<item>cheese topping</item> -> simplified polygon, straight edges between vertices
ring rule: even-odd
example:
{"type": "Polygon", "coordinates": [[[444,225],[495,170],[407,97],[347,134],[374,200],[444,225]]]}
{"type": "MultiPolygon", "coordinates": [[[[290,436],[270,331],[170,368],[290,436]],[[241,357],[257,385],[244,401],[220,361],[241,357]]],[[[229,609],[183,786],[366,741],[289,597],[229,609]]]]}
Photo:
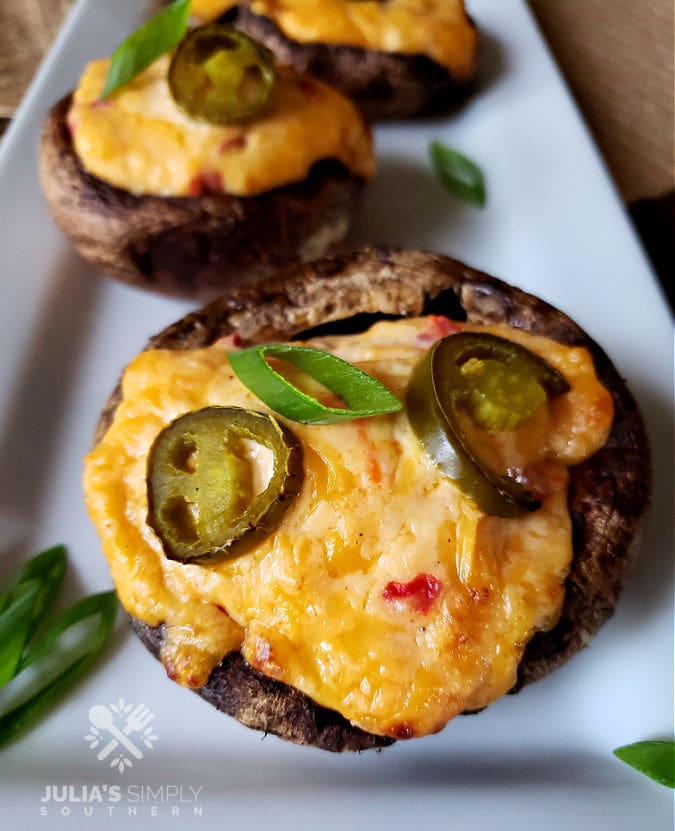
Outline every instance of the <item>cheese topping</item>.
{"type": "Polygon", "coordinates": [[[227,11],[240,5],[240,0],[192,0],[191,7],[191,17],[198,23],[204,23],[211,22],[216,20],[227,11]]]}
{"type": "Polygon", "coordinates": [[[108,183],[133,193],[166,196],[198,196],[205,192],[222,191],[235,196],[251,196],[306,179],[313,164],[324,159],[337,159],[356,175],[368,178],[375,172],[371,132],[352,102],[317,80],[297,76],[290,69],[278,68],[278,79],[270,107],[256,119],[242,124],[220,126],[195,121],[180,110],[171,97],[166,79],[170,56],[164,56],[107,100],[100,100],[110,62],[108,58],[89,63],[76,90],[68,117],[74,148],[85,169],[108,183]]]}
{"type": "MultiPolygon", "coordinates": [[[[184,685],[201,686],[227,652],[239,648],[253,668],[299,689],[369,732],[400,737],[433,733],[462,710],[481,708],[511,688],[525,644],[536,630],[550,628],[558,617],[563,597],[563,585],[572,557],[571,526],[566,503],[567,468],[594,453],[606,440],[613,414],[611,397],[596,379],[589,352],[501,326],[463,328],[510,336],[543,357],[567,376],[571,391],[509,437],[512,464],[544,500],[541,509],[522,518],[506,520],[484,515],[437,470],[411,431],[405,412],[330,426],[289,424],[304,448],[304,483],[276,532],[244,556],[207,567],[168,561],[147,521],[146,465],[149,451],[157,434],[180,414],[212,404],[267,410],[233,375],[226,357],[233,347],[231,337],[199,351],[145,351],[128,366],[122,382],[123,397],[109,431],[86,461],[85,486],[89,511],[100,533],[122,603],[130,613],[151,625],[167,623],[162,657],[169,675],[184,685]]],[[[379,323],[363,334],[316,339],[308,342],[360,366],[402,398],[410,372],[423,354],[434,328],[425,318],[379,323]]]]}
{"type": "MultiPolygon", "coordinates": [[[[477,40],[476,32],[465,11],[463,0],[389,0],[385,2],[346,0],[251,0],[251,9],[256,14],[270,18],[289,39],[302,43],[314,43],[339,44],[394,53],[426,55],[449,70],[458,80],[469,79],[474,68],[477,40]]],[[[233,0],[193,0],[192,14],[202,21],[213,20],[238,3],[233,0]]]]}

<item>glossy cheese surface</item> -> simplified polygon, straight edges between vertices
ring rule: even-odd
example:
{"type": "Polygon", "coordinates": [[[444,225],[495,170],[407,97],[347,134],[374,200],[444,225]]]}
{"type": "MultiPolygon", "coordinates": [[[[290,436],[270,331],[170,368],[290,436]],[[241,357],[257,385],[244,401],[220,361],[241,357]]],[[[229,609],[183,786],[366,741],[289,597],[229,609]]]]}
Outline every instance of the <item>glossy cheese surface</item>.
{"type": "MultiPolygon", "coordinates": [[[[359,2],[354,0],[252,0],[251,8],[254,13],[270,18],[289,39],[302,43],[315,43],[338,44],[393,53],[426,55],[445,67],[459,80],[468,78],[473,71],[476,52],[476,34],[465,11],[463,0],[367,0],[359,2]]],[[[201,21],[213,20],[236,4],[231,0],[193,0],[192,13],[201,21]]]]}
{"type": "MultiPolygon", "coordinates": [[[[140,354],[123,374],[123,400],[104,439],[86,460],[85,486],[89,511],[98,529],[122,603],[130,613],[152,625],[167,622],[167,637],[162,656],[169,675],[184,685],[201,686],[228,650],[240,648],[247,661],[261,672],[292,685],[370,732],[404,738],[436,731],[460,711],[484,707],[512,686],[524,645],[536,630],[549,628],[558,617],[572,552],[566,467],[594,453],[606,440],[612,418],[612,398],[596,379],[589,353],[503,327],[488,328],[528,346],[566,374],[572,390],[507,439],[512,466],[542,496],[543,508],[523,518],[508,520],[485,516],[438,471],[411,431],[405,412],[330,426],[289,424],[304,448],[304,484],[276,532],[243,557],[211,566],[183,565],[164,558],[161,543],[147,524],[146,464],[153,438],[172,420],[187,411],[214,404],[266,409],[234,376],[227,360],[231,337],[205,349],[183,352],[154,350],[140,354]]],[[[309,342],[354,362],[402,397],[411,370],[440,332],[436,318],[379,323],[363,334],[319,339],[309,342]]]]}
{"type": "Polygon", "coordinates": [[[89,63],[75,92],[68,120],[76,152],[86,170],[108,183],[132,193],[166,196],[199,196],[206,192],[224,192],[237,196],[252,196],[306,179],[313,164],[323,159],[337,159],[356,175],[368,178],[375,172],[371,132],[351,101],[317,80],[298,77],[293,71],[281,68],[270,107],[256,119],[245,123],[221,126],[197,121],[182,113],[171,97],[166,79],[170,57],[164,56],[104,102],[100,99],[109,66],[109,58],[89,63]]]}
{"type": "Polygon", "coordinates": [[[239,0],[192,0],[191,7],[191,16],[196,23],[212,22],[229,10],[239,5],[239,0]]]}

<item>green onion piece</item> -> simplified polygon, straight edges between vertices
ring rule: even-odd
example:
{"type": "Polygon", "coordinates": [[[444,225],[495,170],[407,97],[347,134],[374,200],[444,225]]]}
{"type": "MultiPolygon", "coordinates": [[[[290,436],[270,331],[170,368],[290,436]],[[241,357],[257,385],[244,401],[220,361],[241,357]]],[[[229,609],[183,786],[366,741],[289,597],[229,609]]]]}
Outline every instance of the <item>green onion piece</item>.
{"type": "Polygon", "coordinates": [[[10,585],[0,597],[0,614],[15,600],[14,593],[20,585],[34,579],[38,579],[43,582],[45,596],[39,614],[44,609],[47,602],[52,600],[59,590],[65,574],[67,557],[65,547],[61,545],[45,550],[30,560],[18,571],[10,585]]]}
{"type": "Polygon", "coordinates": [[[63,612],[42,640],[26,657],[20,667],[24,670],[28,665],[48,657],[58,637],[75,624],[92,617],[92,629],[85,653],[76,658],[55,678],[50,678],[26,701],[0,717],[0,745],[4,744],[39,717],[66,688],[72,684],[93,661],[106,644],[112,632],[118,606],[115,592],[110,591],[90,596],[72,606],[63,612]]]}
{"type": "Polygon", "coordinates": [[[385,386],[355,366],[331,354],[309,347],[286,345],[262,345],[231,353],[229,358],[232,368],[242,383],[258,396],[267,406],[287,419],[303,423],[331,424],[400,411],[403,405],[385,386]],[[268,357],[276,358],[298,367],[323,385],[343,401],[347,407],[332,407],[322,404],[315,398],[301,391],[271,367],[267,361],[268,357]]]}
{"type": "Polygon", "coordinates": [[[613,752],[617,757],[643,774],[661,784],[671,788],[675,788],[675,741],[644,741],[616,748],[613,752]]]}
{"type": "Polygon", "coordinates": [[[454,195],[466,201],[481,207],[486,204],[486,191],[484,177],[481,170],[475,163],[458,151],[447,146],[438,141],[433,141],[429,147],[430,159],[436,175],[445,188],[454,195]]]}
{"type": "Polygon", "coordinates": [[[55,598],[61,586],[66,571],[66,553],[63,546],[57,546],[43,552],[32,559],[17,573],[10,587],[0,598],[0,687],[9,682],[18,673],[18,668],[25,645],[33,634],[40,620],[55,598]]]}
{"type": "Polygon", "coordinates": [[[104,99],[134,78],[162,55],[174,49],[187,30],[192,0],[175,0],[171,4],[140,27],[120,44],[113,54],[105,85],[101,97],[104,99]]]}
{"type": "Polygon", "coordinates": [[[33,618],[33,609],[40,586],[38,580],[33,580],[21,585],[16,591],[16,601],[0,615],[0,686],[5,686],[17,673],[19,664],[33,618]]]}

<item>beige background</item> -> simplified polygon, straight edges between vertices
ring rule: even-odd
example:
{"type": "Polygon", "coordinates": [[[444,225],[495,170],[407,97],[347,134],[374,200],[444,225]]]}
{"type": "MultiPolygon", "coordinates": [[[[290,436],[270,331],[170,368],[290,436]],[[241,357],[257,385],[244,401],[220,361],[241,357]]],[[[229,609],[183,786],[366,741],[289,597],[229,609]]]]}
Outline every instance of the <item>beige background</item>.
{"type": "Polygon", "coordinates": [[[529,0],[531,5],[624,196],[628,200],[660,195],[673,188],[674,152],[674,3],[669,0],[529,0]]]}
{"type": "MultiPolygon", "coordinates": [[[[673,0],[529,0],[547,38],[593,131],[621,191],[628,201],[651,196],[659,196],[673,189],[674,141],[673,0]]],[[[73,0],[0,0],[0,117],[11,117],[37,66],[73,0]]]]}

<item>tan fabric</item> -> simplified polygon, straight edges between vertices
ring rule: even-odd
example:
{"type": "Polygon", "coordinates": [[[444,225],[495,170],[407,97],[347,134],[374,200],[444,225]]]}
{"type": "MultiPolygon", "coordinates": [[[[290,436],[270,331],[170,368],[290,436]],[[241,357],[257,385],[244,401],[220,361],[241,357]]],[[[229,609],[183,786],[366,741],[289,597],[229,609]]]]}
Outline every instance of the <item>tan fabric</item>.
{"type": "Polygon", "coordinates": [[[73,4],[73,0],[0,0],[0,117],[8,117],[12,115],[44,54],[61,24],[68,10],[73,4]]]}
{"type": "MultiPolygon", "coordinates": [[[[664,193],[673,187],[674,122],[673,39],[673,0],[652,0],[645,2],[630,0],[529,0],[606,158],[620,189],[627,200],[664,193]]],[[[0,0],[0,117],[12,115],[39,62],[73,0],[0,0]]],[[[466,1],[471,11],[471,0],[466,1]]]]}
{"type": "Polygon", "coordinates": [[[556,57],[626,200],[660,195],[673,188],[674,137],[674,9],[672,0],[652,0],[645,2],[630,0],[529,0],[556,57]]]}

